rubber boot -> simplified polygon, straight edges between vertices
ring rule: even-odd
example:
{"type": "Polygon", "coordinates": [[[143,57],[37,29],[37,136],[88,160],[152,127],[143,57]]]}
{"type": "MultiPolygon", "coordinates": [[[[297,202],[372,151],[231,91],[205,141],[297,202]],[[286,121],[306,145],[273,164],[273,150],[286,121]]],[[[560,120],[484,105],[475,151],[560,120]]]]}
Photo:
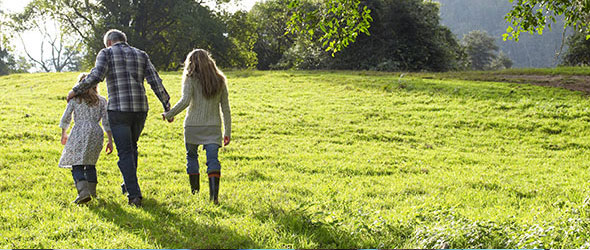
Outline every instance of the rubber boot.
{"type": "Polygon", "coordinates": [[[189,180],[191,188],[191,192],[193,195],[199,192],[200,190],[200,184],[199,179],[200,175],[199,174],[195,174],[193,175],[189,175],[189,180]]]}
{"type": "Polygon", "coordinates": [[[81,180],[76,183],[76,187],[78,194],[78,195],[74,201],[72,202],[78,204],[83,204],[88,202],[92,199],[91,198],[88,186],[88,182],[85,180],[81,180]]]}
{"type": "Polygon", "coordinates": [[[92,198],[97,198],[97,194],[96,189],[97,183],[95,182],[88,182],[88,186],[89,192],[92,198]]]}
{"type": "Polygon", "coordinates": [[[219,188],[220,178],[218,177],[209,177],[210,196],[210,200],[215,204],[218,205],[219,203],[218,196],[219,192],[219,188]]]}

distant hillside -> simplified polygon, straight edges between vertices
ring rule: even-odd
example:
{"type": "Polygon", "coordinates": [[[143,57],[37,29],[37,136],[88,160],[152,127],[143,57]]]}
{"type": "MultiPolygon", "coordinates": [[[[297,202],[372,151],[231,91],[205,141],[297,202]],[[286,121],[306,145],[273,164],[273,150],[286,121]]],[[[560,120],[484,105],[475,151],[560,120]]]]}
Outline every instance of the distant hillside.
{"type": "MultiPolygon", "coordinates": [[[[456,34],[458,39],[462,39],[464,35],[473,30],[484,30],[497,39],[497,43],[502,51],[508,55],[514,62],[514,67],[554,67],[559,61],[554,59],[561,46],[563,29],[563,22],[559,21],[554,27],[552,31],[546,30],[542,36],[526,34],[522,34],[519,42],[509,41],[503,41],[502,36],[508,26],[504,19],[505,14],[510,10],[512,3],[506,0],[438,0],[441,4],[441,15],[442,23],[447,26],[456,34]]],[[[563,52],[567,49],[564,45],[563,52]]]]}

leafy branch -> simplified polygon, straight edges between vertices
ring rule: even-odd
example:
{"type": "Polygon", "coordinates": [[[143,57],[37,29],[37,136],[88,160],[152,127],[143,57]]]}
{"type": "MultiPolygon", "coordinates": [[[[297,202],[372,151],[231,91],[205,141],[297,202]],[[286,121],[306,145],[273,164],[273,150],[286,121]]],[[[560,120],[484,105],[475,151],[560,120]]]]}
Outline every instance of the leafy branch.
{"type": "Polygon", "coordinates": [[[369,29],[370,25],[373,20],[370,14],[371,10],[366,6],[360,7],[360,0],[326,0],[320,3],[322,5],[317,10],[308,11],[307,4],[299,0],[292,0],[289,4],[292,14],[288,23],[288,29],[287,33],[293,33],[297,32],[311,40],[317,40],[321,42],[326,51],[332,51],[332,56],[354,42],[360,33],[364,33],[370,36],[369,29]],[[317,31],[319,35],[315,36],[317,31]]]}
{"type": "Polygon", "coordinates": [[[556,22],[556,16],[564,16],[565,20],[564,27],[573,27],[578,32],[587,34],[585,39],[590,39],[590,34],[588,34],[590,29],[590,1],[586,0],[515,0],[509,0],[514,3],[513,8],[506,14],[505,19],[510,25],[503,36],[504,40],[513,40],[518,41],[520,33],[525,32],[532,34],[537,33],[541,36],[545,28],[551,29],[552,24],[556,22]]]}

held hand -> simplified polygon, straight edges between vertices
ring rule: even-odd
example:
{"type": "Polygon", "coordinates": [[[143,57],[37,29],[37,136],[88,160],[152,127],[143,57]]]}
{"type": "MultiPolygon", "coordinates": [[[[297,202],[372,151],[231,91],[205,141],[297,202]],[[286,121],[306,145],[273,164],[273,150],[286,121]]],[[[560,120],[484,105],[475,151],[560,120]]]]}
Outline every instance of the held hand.
{"type": "Polygon", "coordinates": [[[107,155],[112,153],[113,151],[113,143],[110,141],[109,141],[106,146],[105,153],[106,151],[107,155]]]}
{"type": "Polygon", "coordinates": [[[224,146],[227,146],[230,142],[230,137],[228,136],[224,136],[223,143],[224,141],[224,146]]]}
{"type": "Polygon", "coordinates": [[[64,145],[66,144],[68,139],[68,135],[66,134],[62,134],[61,140],[61,144],[64,145]]]}
{"type": "Polygon", "coordinates": [[[170,119],[166,119],[165,114],[167,113],[163,113],[161,114],[163,119],[163,120],[167,120],[170,124],[171,123],[174,121],[174,117],[173,117],[170,119]]]}
{"type": "Polygon", "coordinates": [[[77,95],[74,93],[76,92],[70,91],[67,96],[67,100],[68,102],[77,95]]]}

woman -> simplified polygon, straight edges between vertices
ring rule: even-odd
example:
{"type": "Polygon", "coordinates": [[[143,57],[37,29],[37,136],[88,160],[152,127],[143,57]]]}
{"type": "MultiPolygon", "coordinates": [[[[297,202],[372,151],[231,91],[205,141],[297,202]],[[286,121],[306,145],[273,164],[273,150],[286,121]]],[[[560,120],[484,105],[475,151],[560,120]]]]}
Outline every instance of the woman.
{"type": "Polygon", "coordinates": [[[184,123],[184,136],[187,153],[187,172],[193,195],[200,190],[199,180],[198,145],[203,145],[203,149],[206,150],[207,161],[206,163],[209,182],[210,198],[215,204],[219,203],[218,198],[221,166],[218,157],[218,150],[221,146],[222,139],[220,106],[223,114],[223,145],[228,146],[231,136],[231,113],[228,98],[228,91],[225,77],[207,51],[200,49],[195,49],[188,54],[185,63],[182,82],[182,98],[171,110],[163,114],[163,118],[170,121],[183,110],[188,107],[187,114],[184,123]]]}

